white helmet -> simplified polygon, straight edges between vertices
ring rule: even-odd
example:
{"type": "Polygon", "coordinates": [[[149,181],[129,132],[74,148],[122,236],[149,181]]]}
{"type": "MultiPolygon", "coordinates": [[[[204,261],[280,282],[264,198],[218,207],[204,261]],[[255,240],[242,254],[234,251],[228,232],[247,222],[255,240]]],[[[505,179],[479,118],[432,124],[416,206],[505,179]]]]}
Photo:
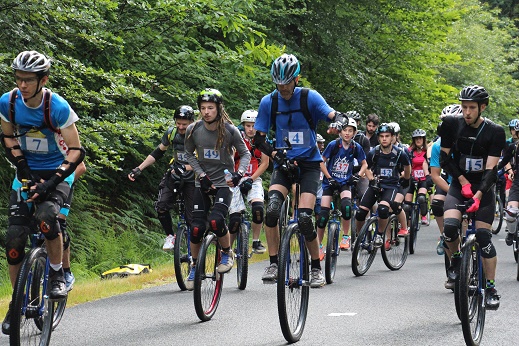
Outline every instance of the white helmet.
{"type": "Polygon", "coordinates": [[[463,114],[461,106],[458,104],[453,104],[445,107],[442,111],[440,115],[440,119],[442,119],[446,116],[452,115],[453,116],[461,115],[463,114]]]}
{"type": "Polygon", "coordinates": [[[258,114],[258,112],[254,110],[247,110],[243,112],[241,116],[241,123],[246,122],[255,122],[258,114]]]}
{"type": "Polygon", "coordinates": [[[400,132],[400,127],[398,123],[394,122],[390,122],[388,125],[392,126],[396,135],[398,133],[400,132]]]}
{"type": "Polygon", "coordinates": [[[353,117],[349,117],[351,118],[348,118],[348,120],[347,124],[343,125],[343,128],[350,126],[354,128],[356,132],[357,128],[357,122],[353,117]]]}
{"type": "Polygon", "coordinates": [[[44,55],[36,51],[24,51],[19,53],[17,57],[13,60],[12,66],[11,66],[13,70],[18,70],[27,72],[31,72],[41,74],[46,74],[50,71],[51,64],[50,60],[44,55]]]}
{"type": "Polygon", "coordinates": [[[316,139],[317,142],[320,143],[325,142],[325,139],[319,134],[317,134],[316,139]]]}

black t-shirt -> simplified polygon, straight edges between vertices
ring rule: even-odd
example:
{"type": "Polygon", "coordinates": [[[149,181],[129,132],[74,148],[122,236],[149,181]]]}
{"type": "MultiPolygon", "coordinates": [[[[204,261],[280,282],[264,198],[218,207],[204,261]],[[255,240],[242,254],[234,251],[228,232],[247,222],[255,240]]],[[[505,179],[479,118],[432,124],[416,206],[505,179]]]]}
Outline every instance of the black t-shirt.
{"type": "Polygon", "coordinates": [[[394,188],[399,186],[400,173],[404,166],[409,166],[410,164],[409,158],[403,150],[393,145],[390,154],[384,154],[379,146],[371,149],[367,156],[367,160],[368,168],[372,171],[374,175],[378,176],[380,180],[380,186],[384,188],[394,188]]]}
{"type": "Polygon", "coordinates": [[[366,156],[369,152],[371,147],[370,144],[369,139],[361,132],[359,132],[355,135],[354,140],[354,141],[361,145],[362,148],[366,156]]]}
{"type": "Polygon", "coordinates": [[[467,125],[463,117],[448,116],[444,118],[440,128],[440,135],[442,139],[441,146],[445,148],[450,148],[454,159],[457,163],[463,174],[471,183],[480,183],[485,169],[488,156],[500,157],[503,150],[506,144],[506,138],[504,129],[500,126],[487,119],[486,119],[476,128],[467,125]]]}

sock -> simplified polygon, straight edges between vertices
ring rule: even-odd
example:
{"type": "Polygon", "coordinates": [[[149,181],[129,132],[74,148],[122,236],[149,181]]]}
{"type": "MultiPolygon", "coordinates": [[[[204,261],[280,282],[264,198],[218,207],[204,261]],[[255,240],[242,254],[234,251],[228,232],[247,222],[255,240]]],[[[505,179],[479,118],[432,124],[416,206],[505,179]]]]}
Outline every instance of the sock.
{"type": "Polygon", "coordinates": [[[274,264],[278,264],[278,256],[276,255],[272,256],[268,256],[270,257],[270,263],[272,264],[276,263],[274,264]]]}
{"type": "Polygon", "coordinates": [[[319,259],[313,260],[312,258],[311,263],[311,269],[318,269],[320,270],[321,268],[320,261],[319,259]]]}
{"type": "Polygon", "coordinates": [[[62,268],[62,263],[56,264],[54,264],[50,263],[50,267],[55,271],[57,272],[61,270],[62,268]]]}
{"type": "Polygon", "coordinates": [[[71,273],[71,271],[70,267],[68,268],[63,267],[64,272],[66,272],[71,273]]]}
{"type": "Polygon", "coordinates": [[[222,246],[222,251],[228,253],[230,251],[231,247],[229,247],[223,248],[222,246]]]}
{"type": "Polygon", "coordinates": [[[495,288],[495,280],[486,280],[486,288],[495,288]]]}

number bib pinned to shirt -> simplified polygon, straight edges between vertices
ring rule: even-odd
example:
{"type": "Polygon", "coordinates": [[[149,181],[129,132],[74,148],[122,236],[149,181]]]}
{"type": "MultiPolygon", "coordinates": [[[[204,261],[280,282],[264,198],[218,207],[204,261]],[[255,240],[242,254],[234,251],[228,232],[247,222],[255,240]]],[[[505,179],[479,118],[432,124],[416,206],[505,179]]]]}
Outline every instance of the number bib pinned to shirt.
{"type": "Polygon", "coordinates": [[[468,173],[471,172],[476,173],[483,172],[484,168],[484,158],[475,156],[465,155],[461,154],[460,164],[460,168],[464,170],[464,171],[468,173]]]}
{"type": "Polygon", "coordinates": [[[302,129],[298,130],[282,130],[282,138],[288,137],[290,143],[293,147],[308,148],[312,148],[311,139],[311,131],[308,129],[302,129]]]}

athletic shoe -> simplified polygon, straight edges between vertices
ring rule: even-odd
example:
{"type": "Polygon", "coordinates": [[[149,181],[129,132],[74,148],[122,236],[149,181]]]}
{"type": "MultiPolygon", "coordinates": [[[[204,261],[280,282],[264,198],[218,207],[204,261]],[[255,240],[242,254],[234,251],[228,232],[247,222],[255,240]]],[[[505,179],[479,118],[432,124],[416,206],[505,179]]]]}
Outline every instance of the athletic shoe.
{"type": "Polygon", "coordinates": [[[486,309],[491,310],[496,310],[499,308],[500,302],[500,297],[497,293],[497,290],[494,288],[486,288],[485,291],[485,301],[486,309]]]}
{"type": "Polygon", "coordinates": [[[53,269],[50,269],[49,279],[50,285],[49,296],[49,300],[53,301],[62,300],[67,297],[68,293],[66,286],[66,282],[63,273],[63,268],[58,271],[54,271],[53,269]]]}
{"type": "Polygon", "coordinates": [[[429,221],[427,220],[427,216],[422,216],[421,221],[422,225],[428,226],[429,225],[429,221]]]}
{"type": "Polygon", "coordinates": [[[455,286],[455,281],[450,279],[448,279],[446,280],[444,285],[446,289],[454,290],[455,286]]]}
{"type": "Polygon", "coordinates": [[[278,277],[278,264],[275,263],[271,263],[265,270],[263,275],[262,278],[263,281],[276,281],[278,277]]]}
{"type": "Polygon", "coordinates": [[[324,260],[325,256],[325,254],[322,244],[321,244],[319,248],[319,260],[322,261],[324,260]]]}
{"type": "Polygon", "coordinates": [[[10,333],[10,315],[11,311],[10,311],[12,303],[12,301],[9,305],[9,307],[6,315],[3,321],[2,326],[2,333],[6,335],[9,335],[10,333]]]}
{"type": "Polygon", "coordinates": [[[266,252],[266,249],[262,244],[260,240],[256,241],[253,241],[252,248],[254,253],[257,254],[262,254],[266,252]]]}
{"type": "Polygon", "coordinates": [[[217,272],[221,274],[228,273],[232,268],[234,264],[234,255],[232,249],[227,252],[221,251],[221,260],[217,268],[217,272]]]}
{"type": "Polygon", "coordinates": [[[506,245],[510,246],[513,245],[514,235],[514,234],[509,232],[506,234],[505,241],[506,245]]]}
{"type": "Polygon", "coordinates": [[[340,245],[340,249],[343,250],[349,250],[350,248],[350,237],[346,235],[343,235],[340,245]]]}
{"type": "Polygon", "coordinates": [[[67,291],[71,291],[75,282],[75,278],[72,272],[65,272],[64,275],[67,291]]]}
{"type": "Polygon", "coordinates": [[[385,241],[385,251],[390,251],[391,247],[391,243],[389,239],[385,241]]]}
{"type": "Polygon", "coordinates": [[[174,249],[175,237],[174,235],[170,234],[165,239],[164,245],[163,246],[163,250],[166,251],[171,251],[174,249]]]}
{"type": "Polygon", "coordinates": [[[456,280],[458,277],[462,259],[461,255],[457,255],[459,256],[452,256],[451,258],[450,265],[447,271],[448,277],[448,278],[452,280],[456,280]]]}
{"type": "Polygon", "coordinates": [[[379,246],[380,248],[383,244],[383,239],[381,235],[380,234],[376,234],[374,241],[374,246],[378,248],[379,246]]]}
{"type": "Polygon", "coordinates": [[[325,279],[320,268],[314,268],[311,270],[310,287],[313,288],[319,288],[325,285],[325,279]]]}
{"type": "Polygon", "coordinates": [[[438,255],[443,256],[445,252],[444,244],[444,240],[443,236],[441,236],[437,244],[436,250],[438,255]]]}
{"type": "Polygon", "coordinates": [[[195,272],[195,265],[192,265],[187,279],[185,282],[186,289],[191,292],[194,288],[195,272]]]}
{"type": "Polygon", "coordinates": [[[409,231],[405,228],[401,228],[398,232],[398,237],[407,237],[409,233],[409,231]]]}

